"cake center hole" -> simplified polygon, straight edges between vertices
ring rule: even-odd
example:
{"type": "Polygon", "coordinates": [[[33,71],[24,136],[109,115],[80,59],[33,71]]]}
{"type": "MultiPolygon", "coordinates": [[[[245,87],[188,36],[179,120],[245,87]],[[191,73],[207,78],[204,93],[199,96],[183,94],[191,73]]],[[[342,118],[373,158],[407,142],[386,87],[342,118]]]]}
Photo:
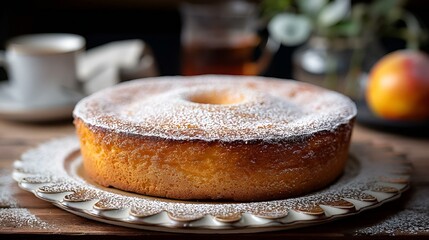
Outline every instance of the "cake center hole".
{"type": "Polygon", "coordinates": [[[210,90],[192,94],[187,99],[188,101],[201,104],[211,104],[222,105],[237,104],[243,102],[245,98],[243,94],[236,91],[228,90],[210,90]]]}

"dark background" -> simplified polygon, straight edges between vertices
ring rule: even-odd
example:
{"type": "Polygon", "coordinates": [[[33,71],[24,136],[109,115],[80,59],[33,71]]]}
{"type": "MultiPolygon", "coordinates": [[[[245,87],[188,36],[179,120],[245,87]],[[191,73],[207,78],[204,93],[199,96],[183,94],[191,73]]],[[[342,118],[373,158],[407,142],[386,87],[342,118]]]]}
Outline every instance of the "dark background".
{"type": "MultiPolygon", "coordinates": [[[[47,0],[38,1],[8,0],[2,2],[0,10],[0,49],[4,49],[7,39],[18,35],[34,33],[63,32],[79,34],[86,38],[88,49],[111,41],[136,38],[144,40],[153,50],[161,75],[179,75],[180,37],[181,22],[178,7],[181,1],[177,0],[47,0]]],[[[291,55],[294,49],[290,47],[281,47],[265,75],[283,78],[291,78],[291,55]]],[[[421,0],[409,0],[406,7],[417,16],[424,25],[429,26],[429,1],[421,0]]],[[[398,40],[384,39],[382,44],[390,51],[404,47],[404,43],[398,40]]],[[[7,78],[4,71],[0,69],[0,79],[7,78]]],[[[426,50],[426,42],[423,49],[426,50]]]]}

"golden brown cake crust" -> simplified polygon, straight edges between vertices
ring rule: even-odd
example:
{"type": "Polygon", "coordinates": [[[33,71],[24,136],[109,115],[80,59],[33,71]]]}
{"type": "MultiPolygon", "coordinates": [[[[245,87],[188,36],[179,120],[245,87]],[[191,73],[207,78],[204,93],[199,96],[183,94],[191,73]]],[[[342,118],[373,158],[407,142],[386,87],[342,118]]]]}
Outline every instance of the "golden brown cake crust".
{"type": "Polygon", "coordinates": [[[229,77],[210,76],[208,80],[220,80],[206,82],[206,77],[184,79],[172,78],[176,83],[168,79],[142,80],[102,92],[81,101],[74,110],[75,124],[80,141],[86,175],[99,184],[146,195],[178,199],[257,201],[277,199],[300,195],[326,186],[341,175],[348,157],[348,150],[356,109],[350,100],[337,94],[306,84],[253,77],[225,79],[229,77]],[[225,94],[225,89],[232,89],[232,85],[246,90],[225,94]],[[222,87],[200,90],[205,84],[222,87]],[[198,84],[197,90],[185,90],[198,84]]]}
{"type": "Polygon", "coordinates": [[[342,125],[334,131],[324,131],[298,140],[277,142],[269,144],[259,141],[226,143],[222,142],[162,140],[157,138],[114,133],[86,125],[79,118],[74,121],[82,143],[81,147],[86,173],[95,181],[104,186],[111,186],[121,189],[148,195],[179,199],[216,199],[242,201],[256,201],[272,199],[279,199],[303,194],[323,187],[335,180],[342,172],[347,159],[352,123],[342,125]]]}

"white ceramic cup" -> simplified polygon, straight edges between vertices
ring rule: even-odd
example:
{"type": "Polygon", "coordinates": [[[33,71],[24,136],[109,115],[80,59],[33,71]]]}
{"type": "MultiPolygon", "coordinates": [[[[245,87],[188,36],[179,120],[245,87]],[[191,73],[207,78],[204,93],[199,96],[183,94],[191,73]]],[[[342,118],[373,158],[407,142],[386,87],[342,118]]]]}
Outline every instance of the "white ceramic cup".
{"type": "Polygon", "coordinates": [[[77,78],[77,70],[76,63],[78,55],[85,50],[85,39],[77,34],[41,34],[25,35],[14,38],[8,41],[2,63],[6,67],[10,83],[10,91],[16,100],[26,103],[30,105],[51,104],[60,101],[64,101],[65,97],[67,91],[77,91],[79,87],[79,82],[77,78]]]}

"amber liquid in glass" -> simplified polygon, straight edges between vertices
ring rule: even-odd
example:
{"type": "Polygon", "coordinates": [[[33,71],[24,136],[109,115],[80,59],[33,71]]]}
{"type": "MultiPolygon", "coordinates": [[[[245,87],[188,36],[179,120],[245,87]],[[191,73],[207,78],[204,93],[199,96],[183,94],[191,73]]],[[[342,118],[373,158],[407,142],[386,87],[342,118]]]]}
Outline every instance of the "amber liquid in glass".
{"type": "Polygon", "coordinates": [[[256,75],[257,73],[256,65],[252,62],[253,58],[253,53],[259,44],[259,40],[258,36],[250,35],[252,36],[239,36],[229,41],[219,42],[207,40],[208,41],[198,41],[196,40],[183,43],[182,48],[182,68],[181,70],[183,75],[217,74],[242,75],[256,75]]]}

